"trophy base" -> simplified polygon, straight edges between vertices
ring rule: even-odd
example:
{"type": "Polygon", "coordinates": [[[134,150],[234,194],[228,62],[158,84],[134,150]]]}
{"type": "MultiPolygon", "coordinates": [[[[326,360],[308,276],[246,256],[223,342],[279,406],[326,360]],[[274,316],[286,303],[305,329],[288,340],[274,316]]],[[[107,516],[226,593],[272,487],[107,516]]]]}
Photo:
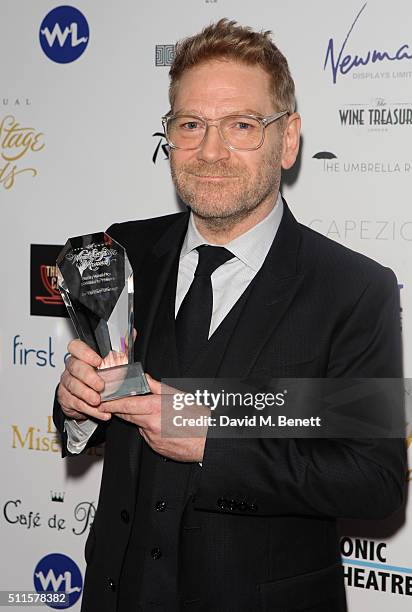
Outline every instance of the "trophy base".
{"type": "Polygon", "coordinates": [[[150,393],[150,388],[147,382],[142,366],[139,361],[134,363],[111,367],[98,370],[98,374],[105,381],[105,388],[101,395],[102,402],[129,396],[142,395],[150,393]]]}

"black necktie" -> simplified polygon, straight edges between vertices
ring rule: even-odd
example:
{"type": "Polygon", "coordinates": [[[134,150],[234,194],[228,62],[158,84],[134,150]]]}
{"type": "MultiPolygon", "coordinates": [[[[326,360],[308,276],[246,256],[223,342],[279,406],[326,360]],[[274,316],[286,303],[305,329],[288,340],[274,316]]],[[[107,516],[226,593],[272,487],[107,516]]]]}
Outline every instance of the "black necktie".
{"type": "Polygon", "coordinates": [[[232,253],[223,247],[203,245],[198,247],[199,257],[193,280],[187,293],[180,306],[176,319],[176,337],[179,360],[183,370],[188,366],[208,340],[213,304],[213,296],[211,278],[213,272],[227,261],[234,257],[232,253]]]}

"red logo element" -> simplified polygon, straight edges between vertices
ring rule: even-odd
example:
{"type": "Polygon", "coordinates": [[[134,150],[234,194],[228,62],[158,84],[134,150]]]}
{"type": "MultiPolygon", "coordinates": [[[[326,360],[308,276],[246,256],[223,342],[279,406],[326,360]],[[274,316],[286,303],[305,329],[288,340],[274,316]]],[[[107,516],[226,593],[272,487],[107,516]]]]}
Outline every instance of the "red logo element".
{"type": "Polygon", "coordinates": [[[55,266],[46,265],[42,264],[40,267],[40,277],[43,285],[45,289],[49,294],[44,296],[35,296],[36,300],[41,302],[44,304],[63,304],[63,301],[57,286],[57,267],[55,266]]]}

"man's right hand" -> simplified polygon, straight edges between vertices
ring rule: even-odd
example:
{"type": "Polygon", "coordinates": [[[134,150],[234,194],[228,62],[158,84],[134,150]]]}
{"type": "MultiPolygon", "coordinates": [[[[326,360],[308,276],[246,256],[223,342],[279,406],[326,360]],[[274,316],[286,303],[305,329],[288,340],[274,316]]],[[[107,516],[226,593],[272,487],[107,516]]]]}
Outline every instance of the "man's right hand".
{"type": "Polygon", "coordinates": [[[57,392],[57,399],[66,417],[80,421],[85,420],[91,417],[104,421],[111,419],[111,413],[104,413],[98,410],[101,400],[100,394],[104,388],[104,381],[98,374],[96,370],[102,363],[102,358],[81,340],[77,339],[68,343],[68,350],[70,354],[66,361],[65,369],[61,376],[60,383],[57,392]]]}

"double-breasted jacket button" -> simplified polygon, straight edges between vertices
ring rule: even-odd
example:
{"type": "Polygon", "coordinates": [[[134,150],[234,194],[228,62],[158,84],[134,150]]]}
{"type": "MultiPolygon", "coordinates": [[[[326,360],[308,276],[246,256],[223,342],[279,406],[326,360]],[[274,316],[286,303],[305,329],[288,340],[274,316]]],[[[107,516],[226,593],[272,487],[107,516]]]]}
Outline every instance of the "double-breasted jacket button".
{"type": "Polygon", "coordinates": [[[116,585],[112,578],[108,577],[107,579],[107,583],[108,587],[111,591],[115,591],[116,589],[116,585]]]}
{"type": "Polygon", "coordinates": [[[162,554],[162,552],[160,548],[159,547],[155,547],[151,549],[151,555],[152,559],[156,560],[161,558],[162,554]]]}
{"type": "Polygon", "coordinates": [[[130,516],[129,513],[126,509],[122,509],[121,513],[120,514],[121,519],[124,523],[128,524],[130,520],[130,516]]]}
{"type": "Polygon", "coordinates": [[[238,508],[238,504],[237,500],[234,499],[230,499],[227,503],[227,509],[230,511],[234,511],[238,508]]]}
{"type": "Polygon", "coordinates": [[[162,512],[166,510],[167,505],[166,501],[162,500],[160,500],[156,502],[155,506],[155,510],[158,512],[162,512]]]}
{"type": "Polygon", "coordinates": [[[227,499],[222,497],[221,497],[217,499],[217,505],[221,510],[226,509],[227,505],[227,499]]]}

